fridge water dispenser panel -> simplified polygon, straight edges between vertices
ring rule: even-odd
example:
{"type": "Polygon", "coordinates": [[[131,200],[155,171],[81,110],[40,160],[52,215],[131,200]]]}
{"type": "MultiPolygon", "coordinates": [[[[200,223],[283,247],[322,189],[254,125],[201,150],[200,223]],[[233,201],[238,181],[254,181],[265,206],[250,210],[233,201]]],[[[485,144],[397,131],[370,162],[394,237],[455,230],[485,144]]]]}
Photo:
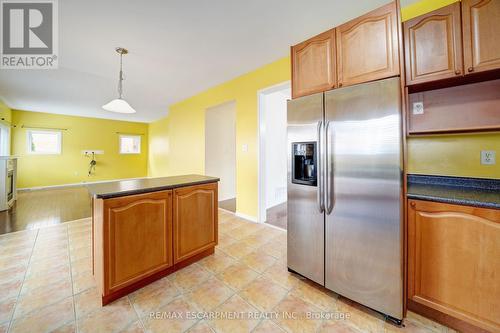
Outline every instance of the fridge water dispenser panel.
{"type": "Polygon", "coordinates": [[[297,142],[292,144],[292,183],[311,186],[317,186],[317,151],[316,142],[297,142]]]}

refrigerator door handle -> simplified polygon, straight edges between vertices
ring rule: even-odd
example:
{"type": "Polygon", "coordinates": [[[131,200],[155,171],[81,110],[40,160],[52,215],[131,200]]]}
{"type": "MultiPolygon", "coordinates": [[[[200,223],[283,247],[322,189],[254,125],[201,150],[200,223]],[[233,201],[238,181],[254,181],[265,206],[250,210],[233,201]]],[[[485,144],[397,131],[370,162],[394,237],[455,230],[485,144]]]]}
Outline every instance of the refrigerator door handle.
{"type": "Polygon", "coordinates": [[[330,156],[333,160],[333,157],[330,153],[331,148],[330,135],[330,121],[328,121],[326,125],[325,132],[325,175],[326,173],[325,181],[326,203],[326,211],[329,216],[333,210],[334,206],[334,192],[333,194],[334,189],[333,182],[334,184],[334,179],[333,161],[330,161],[330,156]]]}
{"type": "Polygon", "coordinates": [[[322,144],[323,138],[323,121],[318,121],[317,128],[318,143],[317,160],[317,183],[318,181],[317,200],[318,208],[320,213],[324,212],[325,209],[324,204],[324,193],[323,164],[322,166],[323,160],[323,142],[322,144]]]}

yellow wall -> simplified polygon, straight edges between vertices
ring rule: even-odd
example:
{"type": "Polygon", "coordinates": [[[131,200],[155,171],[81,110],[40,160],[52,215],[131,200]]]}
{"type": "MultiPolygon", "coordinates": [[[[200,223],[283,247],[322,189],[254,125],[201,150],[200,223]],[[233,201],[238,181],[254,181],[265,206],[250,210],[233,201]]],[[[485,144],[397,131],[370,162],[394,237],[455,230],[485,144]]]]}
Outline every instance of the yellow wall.
{"type": "Polygon", "coordinates": [[[493,178],[500,179],[499,155],[500,153],[500,133],[476,133],[478,134],[445,135],[413,138],[408,139],[408,173],[439,175],[486,178],[493,178]],[[497,152],[497,165],[480,165],[480,150],[493,150],[497,152]]]}
{"type": "Polygon", "coordinates": [[[257,94],[258,90],[283,82],[290,79],[290,59],[286,57],[187,99],[171,106],[168,117],[150,124],[150,163],[149,168],[150,176],[173,175],[191,173],[204,173],[205,147],[205,109],[232,100],[236,100],[236,142],[237,146],[236,163],[237,179],[236,183],[237,199],[237,212],[254,217],[257,216],[258,199],[257,151],[258,147],[257,128],[257,94]],[[248,152],[242,151],[242,144],[248,144],[248,152]]]}
{"type": "MultiPolygon", "coordinates": [[[[500,167],[498,165],[480,165],[480,150],[494,150],[500,155],[500,133],[478,133],[472,134],[448,135],[413,137],[408,139],[408,172],[420,174],[445,175],[469,177],[492,178],[500,178],[500,167]]],[[[402,9],[402,19],[407,20],[458,1],[460,0],[423,0],[402,9]]]]}
{"type": "Polygon", "coordinates": [[[13,110],[12,115],[12,123],[16,125],[12,132],[12,155],[18,156],[18,188],[22,188],[55,185],[77,183],[81,182],[140,177],[147,176],[148,136],[148,124],[61,115],[13,110]],[[62,155],[33,155],[27,154],[27,136],[26,129],[21,128],[22,125],[36,127],[67,128],[67,131],[62,131],[62,155]],[[118,148],[119,138],[116,132],[144,134],[141,141],[141,155],[121,155],[118,148]],[[96,155],[97,164],[95,175],[87,176],[90,159],[84,156],[81,150],[104,150],[104,155],[96,155]]]}
{"type": "Polygon", "coordinates": [[[148,175],[160,176],[169,176],[169,119],[167,116],[157,121],[149,124],[148,129],[149,146],[148,167],[148,175]]]}
{"type": "MultiPolygon", "coordinates": [[[[171,106],[169,116],[151,124],[149,129],[150,141],[149,176],[172,175],[190,173],[204,173],[204,113],[206,108],[236,99],[237,116],[237,211],[256,218],[258,209],[257,148],[257,91],[261,89],[290,79],[290,59],[286,57],[235,79],[215,87],[171,106]],[[243,144],[248,144],[248,152],[244,153],[241,148],[243,144]]],[[[409,171],[413,173],[481,177],[500,178],[500,169],[496,166],[481,166],[479,162],[480,150],[491,149],[500,152],[500,133],[490,133],[409,138],[409,171]]],[[[403,19],[407,20],[435,9],[445,6],[459,0],[423,0],[402,9],[403,19]]]]}
{"type": "Polygon", "coordinates": [[[405,21],[418,16],[440,8],[459,1],[461,0],[422,0],[402,8],[401,11],[402,20],[405,21]]]}
{"type": "Polygon", "coordinates": [[[11,122],[12,112],[10,108],[1,100],[0,101],[0,120],[7,123],[11,122]]]}

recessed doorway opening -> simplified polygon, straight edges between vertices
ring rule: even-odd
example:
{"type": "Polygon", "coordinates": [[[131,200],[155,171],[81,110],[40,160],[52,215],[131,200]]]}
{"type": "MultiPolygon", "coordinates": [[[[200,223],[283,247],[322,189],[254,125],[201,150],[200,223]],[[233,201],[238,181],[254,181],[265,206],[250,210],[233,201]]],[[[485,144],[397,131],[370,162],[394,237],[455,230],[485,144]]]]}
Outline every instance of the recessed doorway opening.
{"type": "Polygon", "coordinates": [[[286,230],[287,173],[287,138],[286,134],[287,122],[287,102],[291,97],[291,89],[289,81],[262,90],[258,92],[259,104],[259,191],[259,210],[258,214],[259,222],[266,223],[286,230]]]}
{"type": "Polygon", "coordinates": [[[205,174],[211,176],[220,178],[218,193],[219,195],[219,207],[232,212],[236,212],[236,101],[229,102],[206,109],[205,114],[205,174]]]}

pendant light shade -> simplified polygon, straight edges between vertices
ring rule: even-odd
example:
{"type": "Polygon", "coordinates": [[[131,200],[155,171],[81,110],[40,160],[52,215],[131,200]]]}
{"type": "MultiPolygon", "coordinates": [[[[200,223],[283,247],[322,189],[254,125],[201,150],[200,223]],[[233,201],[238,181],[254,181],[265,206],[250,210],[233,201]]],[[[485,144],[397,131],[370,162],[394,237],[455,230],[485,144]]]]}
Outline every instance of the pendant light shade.
{"type": "Polygon", "coordinates": [[[102,106],[103,109],[109,111],[119,113],[123,113],[127,114],[136,113],[136,112],[124,99],[118,98],[117,98],[102,106]]]}
{"type": "Polygon", "coordinates": [[[119,78],[118,89],[119,97],[102,106],[103,109],[108,111],[127,114],[136,113],[136,111],[131,107],[129,103],[125,101],[122,97],[123,93],[123,80],[124,80],[123,76],[122,61],[123,55],[128,54],[128,50],[124,48],[119,47],[115,49],[120,56],[120,67],[119,78]]]}

